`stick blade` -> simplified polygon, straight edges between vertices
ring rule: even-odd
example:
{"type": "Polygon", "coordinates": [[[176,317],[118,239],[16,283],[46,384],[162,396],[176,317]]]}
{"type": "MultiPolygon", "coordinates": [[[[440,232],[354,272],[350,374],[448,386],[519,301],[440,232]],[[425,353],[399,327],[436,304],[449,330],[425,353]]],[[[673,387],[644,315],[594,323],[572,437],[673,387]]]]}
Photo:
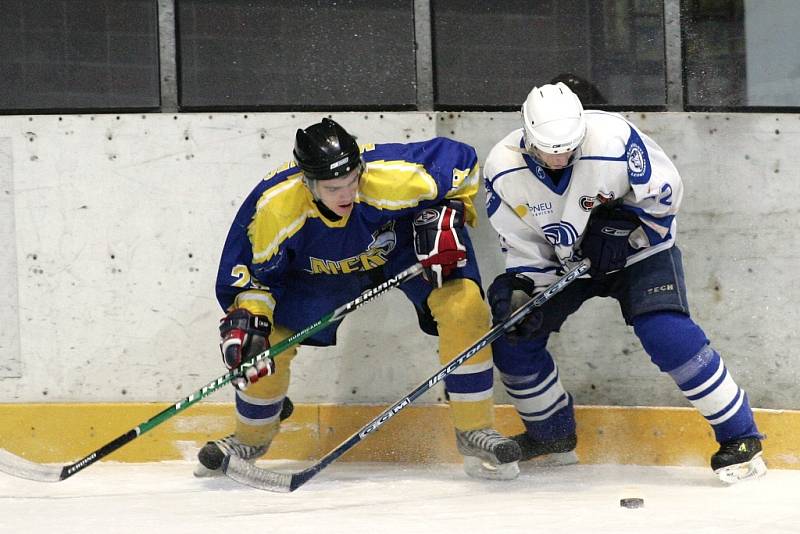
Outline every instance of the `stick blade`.
{"type": "Polygon", "coordinates": [[[238,457],[234,456],[226,456],[223,462],[222,469],[226,476],[240,483],[257,489],[275,492],[286,493],[293,491],[295,489],[292,484],[292,474],[284,473],[279,473],[259,468],[253,464],[238,457]]]}
{"type": "Polygon", "coordinates": [[[63,466],[57,465],[49,465],[32,462],[0,448],[0,471],[16,477],[43,482],[57,482],[63,480],[62,474],[63,466]]]}

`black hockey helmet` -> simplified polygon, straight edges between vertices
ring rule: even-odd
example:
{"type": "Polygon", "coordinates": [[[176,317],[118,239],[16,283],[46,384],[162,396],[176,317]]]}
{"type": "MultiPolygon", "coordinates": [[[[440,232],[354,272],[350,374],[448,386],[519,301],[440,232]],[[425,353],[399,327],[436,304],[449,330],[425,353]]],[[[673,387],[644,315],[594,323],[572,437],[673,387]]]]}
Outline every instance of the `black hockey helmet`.
{"type": "Polygon", "coordinates": [[[293,156],[307,179],[324,180],[334,179],[345,175],[357,167],[361,161],[360,151],[355,138],[337,123],[330,118],[323,118],[321,122],[312,125],[306,128],[297,130],[293,156]]]}

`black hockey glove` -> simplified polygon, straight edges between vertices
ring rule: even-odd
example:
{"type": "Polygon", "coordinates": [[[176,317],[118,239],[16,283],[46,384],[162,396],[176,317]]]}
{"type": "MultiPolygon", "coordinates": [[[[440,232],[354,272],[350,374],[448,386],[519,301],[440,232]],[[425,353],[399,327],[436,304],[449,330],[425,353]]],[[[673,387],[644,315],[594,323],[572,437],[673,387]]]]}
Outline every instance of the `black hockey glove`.
{"type": "MultiPolygon", "coordinates": [[[[535,293],[535,284],[531,279],[521,274],[508,272],[498,275],[488,289],[488,300],[491,308],[493,326],[502,323],[518,308],[527,302],[535,293]]],[[[534,308],[522,320],[509,330],[507,330],[506,337],[512,343],[535,338],[542,324],[543,316],[541,309],[534,308]]]]}
{"type": "MultiPolygon", "coordinates": [[[[270,347],[269,340],[271,326],[267,317],[251,314],[247,309],[235,309],[221,319],[219,327],[221,338],[220,348],[223,361],[228,369],[238,368],[245,361],[263,352],[270,347]]],[[[272,358],[258,361],[254,366],[248,368],[243,377],[234,378],[231,383],[240,390],[244,390],[249,384],[257,382],[261,377],[271,375],[275,370],[275,364],[272,358]]]]}
{"type": "Polygon", "coordinates": [[[635,214],[620,207],[612,207],[600,206],[593,211],[580,247],[582,256],[591,260],[590,275],[594,278],[601,278],[607,274],[624,268],[629,255],[636,251],[629,243],[630,234],[640,226],[640,221],[635,214]]]}
{"type": "Polygon", "coordinates": [[[467,261],[466,240],[464,224],[465,208],[463,202],[456,200],[449,200],[441,205],[424,209],[415,215],[413,223],[415,253],[418,259],[425,269],[424,274],[425,278],[436,287],[441,287],[443,280],[457,268],[466,266],[467,261]]]}

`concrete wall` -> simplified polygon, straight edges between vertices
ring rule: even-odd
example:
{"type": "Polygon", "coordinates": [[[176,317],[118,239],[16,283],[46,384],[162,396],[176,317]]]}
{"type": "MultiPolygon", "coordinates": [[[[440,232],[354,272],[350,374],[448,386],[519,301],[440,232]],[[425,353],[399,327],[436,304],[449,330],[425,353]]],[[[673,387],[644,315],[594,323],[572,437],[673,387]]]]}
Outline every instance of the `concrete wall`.
{"type": "MultiPolygon", "coordinates": [[[[175,401],[223,373],[217,347],[217,320],[221,314],[212,292],[218,257],[229,224],[241,201],[263,174],[289,157],[295,129],[318,120],[319,114],[240,114],[0,116],[0,237],[4,245],[0,263],[0,402],[175,401]]],[[[795,281],[800,211],[795,203],[800,125],[797,115],[665,113],[629,116],[664,147],[682,171],[687,190],[679,230],[693,312],[757,408],[800,408],[797,305],[800,289],[795,281]]],[[[303,349],[294,364],[290,394],[297,402],[391,403],[438,369],[435,340],[418,332],[413,310],[398,292],[371,304],[345,321],[337,348],[303,349]]],[[[670,380],[658,373],[620,318],[615,302],[596,300],[582,308],[550,343],[566,384],[581,405],[687,405],[670,380]]],[[[340,113],[332,115],[365,142],[406,141],[446,135],[474,144],[482,159],[496,140],[518,125],[515,113],[340,113]]],[[[481,227],[474,234],[486,283],[503,268],[485,212],[481,227]]],[[[428,403],[442,400],[441,389],[424,398],[428,403]]],[[[213,400],[230,401],[230,393],[221,392],[213,400]]]]}

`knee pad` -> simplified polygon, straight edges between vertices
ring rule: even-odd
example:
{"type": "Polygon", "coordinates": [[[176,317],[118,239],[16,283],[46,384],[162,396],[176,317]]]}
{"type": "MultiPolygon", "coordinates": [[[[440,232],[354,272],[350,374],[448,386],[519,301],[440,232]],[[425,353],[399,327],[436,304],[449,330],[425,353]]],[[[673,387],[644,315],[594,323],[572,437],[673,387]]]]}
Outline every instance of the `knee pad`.
{"type": "Polygon", "coordinates": [[[483,299],[480,288],[473,280],[465,278],[459,278],[446,281],[442,287],[432,290],[427,300],[428,305],[439,329],[451,327],[460,328],[472,328],[481,330],[481,335],[487,331],[490,321],[488,306],[483,299]]]}
{"type": "Polygon", "coordinates": [[[644,349],[661,371],[668,372],[685,363],[701,350],[709,342],[703,330],[686,315],[676,312],[653,312],[637,316],[633,320],[634,332],[640,340],[644,349]]]}
{"type": "MultiPolygon", "coordinates": [[[[483,300],[480,289],[475,282],[469,279],[462,278],[447,281],[443,286],[432,291],[427,302],[433,317],[437,324],[440,348],[439,354],[441,363],[446,363],[488,332],[490,325],[490,319],[488,306],[483,300]]],[[[491,352],[487,347],[474,356],[466,365],[472,365],[482,362],[491,361],[491,352]]]]}

